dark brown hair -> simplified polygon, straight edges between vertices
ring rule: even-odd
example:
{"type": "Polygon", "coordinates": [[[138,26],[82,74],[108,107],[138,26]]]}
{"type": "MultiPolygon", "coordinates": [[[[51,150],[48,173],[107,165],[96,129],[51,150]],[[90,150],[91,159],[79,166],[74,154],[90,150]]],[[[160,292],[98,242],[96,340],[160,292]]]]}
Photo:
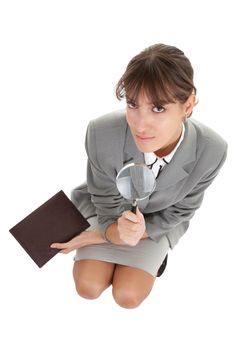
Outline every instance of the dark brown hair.
{"type": "Polygon", "coordinates": [[[188,98],[192,93],[196,94],[196,89],[193,82],[193,69],[189,60],[179,48],[163,44],[156,44],[147,48],[131,59],[127,66],[126,70],[118,82],[115,89],[116,97],[120,100],[127,96],[131,100],[136,101],[139,94],[143,91],[154,105],[176,102],[185,103],[188,98]]]}

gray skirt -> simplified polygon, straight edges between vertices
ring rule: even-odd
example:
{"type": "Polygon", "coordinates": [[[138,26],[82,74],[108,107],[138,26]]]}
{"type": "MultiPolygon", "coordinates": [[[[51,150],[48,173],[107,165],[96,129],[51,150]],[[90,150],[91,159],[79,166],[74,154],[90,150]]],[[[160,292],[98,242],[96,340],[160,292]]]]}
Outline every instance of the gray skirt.
{"type": "MultiPolygon", "coordinates": [[[[91,245],[78,249],[74,258],[75,261],[84,260],[86,259],[103,261],[141,269],[149,273],[155,277],[170,247],[168,238],[165,235],[157,242],[150,239],[142,239],[137,245],[133,247],[125,245],[117,245],[110,243],[91,245]]],[[[87,230],[92,230],[99,227],[95,208],[92,203],[90,194],[88,193],[86,184],[81,184],[71,193],[71,199],[75,205],[77,207],[84,217],[88,218],[90,226],[87,230]]]]}
{"type": "MultiPolygon", "coordinates": [[[[157,274],[158,270],[164,259],[169,249],[169,242],[166,236],[163,236],[157,243],[149,238],[140,240],[136,246],[120,245],[116,245],[111,243],[107,243],[91,245],[77,249],[74,259],[76,261],[88,259],[93,260],[105,261],[108,262],[127,266],[141,269],[149,273],[155,277],[157,274]]],[[[94,229],[93,224],[87,229],[89,230],[94,229]]]]}

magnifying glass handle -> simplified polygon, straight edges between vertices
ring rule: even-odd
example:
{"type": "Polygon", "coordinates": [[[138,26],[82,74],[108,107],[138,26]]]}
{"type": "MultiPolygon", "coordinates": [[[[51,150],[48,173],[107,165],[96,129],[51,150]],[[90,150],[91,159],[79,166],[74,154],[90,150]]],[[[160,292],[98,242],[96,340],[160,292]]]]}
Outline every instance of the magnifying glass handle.
{"type": "Polygon", "coordinates": [[[132,210],[131,210],[135,215],[136,213],[137,207],[137,203],[135,199],[132,204],[132,210]]]}

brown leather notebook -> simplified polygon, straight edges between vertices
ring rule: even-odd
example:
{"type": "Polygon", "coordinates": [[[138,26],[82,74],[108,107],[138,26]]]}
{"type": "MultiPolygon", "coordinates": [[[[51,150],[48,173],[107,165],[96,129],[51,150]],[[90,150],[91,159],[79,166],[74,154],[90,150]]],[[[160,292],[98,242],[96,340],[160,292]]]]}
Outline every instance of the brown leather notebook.
{"type": "Polygon", "coordinates": [[[69,241],[81,232],[85,230],[90,226],[86,219],[82,215],[63,191],[60,191],[9,230],[10,232],[40,268],[59,252],[60,250],[54,248],[50,248],[50,245],[55,242],[63,243],[69,241]]]}

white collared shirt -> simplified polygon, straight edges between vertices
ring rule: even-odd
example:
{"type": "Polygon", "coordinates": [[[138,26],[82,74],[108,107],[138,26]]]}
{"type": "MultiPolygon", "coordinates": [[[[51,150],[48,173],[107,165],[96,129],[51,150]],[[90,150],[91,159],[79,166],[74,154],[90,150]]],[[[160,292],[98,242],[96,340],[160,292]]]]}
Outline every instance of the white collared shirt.
{"type": "Polygon", "coordinates": [[[145,163],[149,168],[153,170],[154,173],[156,178],[157,178],[160,172],[167,163],[170,163],[174,155],[184,138],[185,131],[185,127],[183,122],[182,125],[182,132],[179,140],[177,144],[173,150],[167,155],[164,157],[159,157],[153,152],[148,153],[144,153],[145,163]]]}

